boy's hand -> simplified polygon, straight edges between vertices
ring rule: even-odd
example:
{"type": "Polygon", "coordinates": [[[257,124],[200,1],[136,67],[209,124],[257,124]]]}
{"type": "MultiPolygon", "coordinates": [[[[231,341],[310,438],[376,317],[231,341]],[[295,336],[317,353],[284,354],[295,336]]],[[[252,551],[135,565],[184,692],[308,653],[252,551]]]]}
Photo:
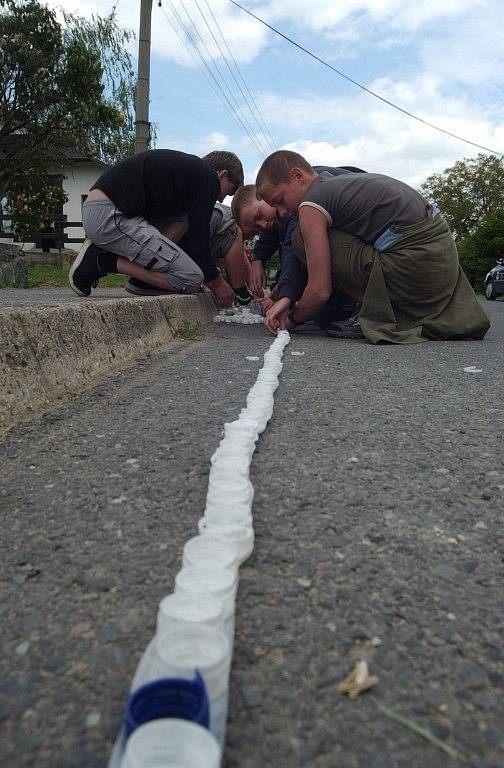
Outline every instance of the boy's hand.
{"type": "Polygon", "coordinates": [[[264,292],[263,290],[267,283],[265,270],[262,262],[258,260],[259,261],[253,261],[251,265],[251,279],[250,290],[254,297],[258,297],[260,298],[264,296],[264,292]]]}
{"type": "Polygon", "coordinates": [[[234,292],[230,285],[220,276],[205,284],[211,291],[219,307],[224,308],[231,307],[235,303],[236,297],[234,292]]]}
{"type": "Polygon", "coordinates": [[[287,316],[290,308],[290,299],[285,297],[278,300],[267,312],[265,324],[270,333],[275,335],[278,330],[282,330],[289,329],[291,326],[287,316]]]}

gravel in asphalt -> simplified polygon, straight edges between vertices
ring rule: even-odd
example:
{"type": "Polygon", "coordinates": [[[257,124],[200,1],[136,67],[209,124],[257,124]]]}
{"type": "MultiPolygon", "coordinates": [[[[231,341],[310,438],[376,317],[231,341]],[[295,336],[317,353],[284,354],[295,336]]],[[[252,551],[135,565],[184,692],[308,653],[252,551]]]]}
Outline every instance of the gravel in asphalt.
{"type": "MultiPolygon", "coordinates": [[[[252,558],[241,568],[225,766],[231,768],[443,768],[458,764],[427,741],[380,713],[379,703],[412,720],[469,757],[474,768],[504,766],[503,531],[502,393],[504,304],[486,302],[493,326],[484,342],[428,343],[413,347],[372,346],[364,342],[297,334],[288,348],[272,421],[258,443],[252,467],[256,545],[252,558]],[[364,658],[379,684],[353,702],[340,694],[336,685],[364,658]],[[462,370],[475,365],[481,374],[462,370]]],[[[223,422],[236,418],[261,363],[245,359],[265,352],[272,340],[257,326],[219,326],[207,338],[145,361],[50,414],[11,430],[1,444],[2,584],[0,611],[3,632],[0,763],[11,768],[74,768],[104,766],[118,728],[131,675],[154,628],[158,600],[172,590],[183,547],[203,512],[210,457],[220,439],[223,422]]]]}

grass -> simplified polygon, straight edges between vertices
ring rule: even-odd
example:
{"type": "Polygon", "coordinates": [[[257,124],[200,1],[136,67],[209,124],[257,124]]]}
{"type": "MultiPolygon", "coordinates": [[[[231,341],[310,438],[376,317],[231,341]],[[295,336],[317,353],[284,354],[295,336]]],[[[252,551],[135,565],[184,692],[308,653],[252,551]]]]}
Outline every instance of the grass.
{"type": "Polygon", "coordinates": [[[183,321],[179,326],[177,330],[179,336],[183,339],[187,341],[193,340],[199,337],[201,330],[201,322],[197,320],[194,324],[187,321],[183,321]]]}
{"type": "MultiPolygon", "coordinates": [[[[48,265],[30,265],[28,268],[28,280],[30,288],[43,287],[68,287],[68,268],[59,268],[48,265]]],[[[124,275],[115,274],[113,275],[108,275],[100,280],[99,287],[107,288],[114,287],[124,287],[128,281],[128,277],[124,275]]]]}
{"type": "Polygon", "coordinates": [[[428,741],[453,759],[464,765],[469,765],[469,759],[461,752],[435,736],[431,732],[419,725],[411,719],[405,717],[381,704],[377,703],[377,707],[379,711],[391,720],[407,728],[428,741]]]}

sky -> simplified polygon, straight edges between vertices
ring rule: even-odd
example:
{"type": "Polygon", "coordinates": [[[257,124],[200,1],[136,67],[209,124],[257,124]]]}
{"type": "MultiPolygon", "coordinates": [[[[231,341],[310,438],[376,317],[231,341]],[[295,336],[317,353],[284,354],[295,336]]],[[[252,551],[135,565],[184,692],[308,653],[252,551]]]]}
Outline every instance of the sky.
{"type": "MultiPolygon", "coordinates": [[[[481,150],[439,132],[397,111],[308,56],[233,5],[229,0],[161,0],[162,7],[154,0],[152,13],[151,92],[150,119],[157,124],[157,145],[201,155],[213,149],[232,149],[243,161],[246,182],[253,182],[261,162],[273,149],[288,148],[302,153],[312,164],[349,165],[393,176],[418,188],[430,175],[444,170],[458,160],[476,156],[481,150]],[[199,54],[189,38],[199,46],[199,54]]],[[[420,3],[389,0],[241,0],[240,4],[366,88],[427,121],[485,147],[504,154],[504,52],[502,46],[501,0],[424,0],[420,3]]],[[[45,0],[50,7],[61,7],[84,16],[107,15],[115,3],[118,25],[138,30],[140,0],[45,0]]],[[[131,48],[136,67],[137,42],[131,48]]]]}

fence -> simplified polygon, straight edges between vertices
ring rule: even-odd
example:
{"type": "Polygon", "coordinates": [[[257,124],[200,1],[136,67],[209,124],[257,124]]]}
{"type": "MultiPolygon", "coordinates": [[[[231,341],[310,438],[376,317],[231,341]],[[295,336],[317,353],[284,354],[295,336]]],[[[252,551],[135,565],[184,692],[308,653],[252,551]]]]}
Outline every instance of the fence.
{"type": "MultiPolygon", "coordinates": [[[[42,230],[31,233],[25,235],[22,242],[41,242],[49,240],[54,243],[54,247],[61,251],[66,243],[80,243],[84,242],[84,237],[77,238],[68,236],[65,231],[67,228],[82,228],[82,222],[68,222],[66,214],[57,214],[52,217],[54,224],[53,231],[46,231],[42,230]]],[[[22,241],[16,240],[16,233],[11,231],[9,232],[4,231],[3,226],[0,229],[0,237],[4,239],[10,239],[14,241],[20,242],[22,241]]],[[[4,221],[12,221],[11,215],[7,214],[0,214],[0,224],[4,221]]]]}

